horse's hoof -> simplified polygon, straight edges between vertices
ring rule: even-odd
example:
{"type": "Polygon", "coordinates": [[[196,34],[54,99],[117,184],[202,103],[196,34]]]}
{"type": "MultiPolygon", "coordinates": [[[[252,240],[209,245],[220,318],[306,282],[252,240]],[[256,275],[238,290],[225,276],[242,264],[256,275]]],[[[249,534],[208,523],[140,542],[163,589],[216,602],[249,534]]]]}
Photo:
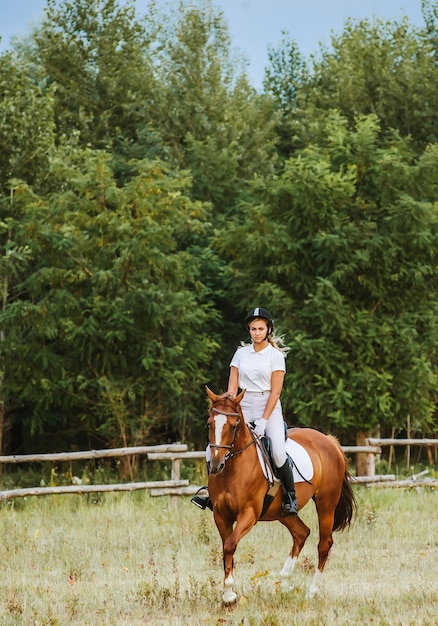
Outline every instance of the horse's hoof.
{"type": "Polygon", "coordinates": [[[222,608],[227,611],[232,611],[236,608],[238,603],[237,598],[237,594],[235,599],[231,601],[227,601],[223,600],[222,603],[222,608]]]}
{"type": "Polygon", "coordinates": [[[236,593],[234,591],[230,590],[226,590],[224,594],[223,593],[222,603],[222,607],[225,609],[230,610],[234,609],[237,605],[238,597],[236,593]]]}

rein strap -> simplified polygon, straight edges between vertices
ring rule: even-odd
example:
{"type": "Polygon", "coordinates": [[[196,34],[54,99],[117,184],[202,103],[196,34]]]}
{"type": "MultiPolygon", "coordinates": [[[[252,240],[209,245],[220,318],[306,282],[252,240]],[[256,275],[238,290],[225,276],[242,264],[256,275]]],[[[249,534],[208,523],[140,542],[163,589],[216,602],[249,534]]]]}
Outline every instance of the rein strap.
{"type": "Polygon", "coordinates": [[[254,439],[253,439],[244,446],[235,452],[228,455],[227,454],[227,458],[234,458],[244,451],[247,448],[253,444],[255,444],[256,440],[254,439]]]}

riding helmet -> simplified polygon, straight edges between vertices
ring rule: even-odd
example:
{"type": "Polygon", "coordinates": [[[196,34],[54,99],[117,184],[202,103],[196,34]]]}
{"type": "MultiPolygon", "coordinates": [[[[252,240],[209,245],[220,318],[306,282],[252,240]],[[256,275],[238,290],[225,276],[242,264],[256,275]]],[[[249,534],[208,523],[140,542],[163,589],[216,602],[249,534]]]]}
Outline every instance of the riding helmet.
{"type": "Polygon", "coordinates": [[[268,328],[268,334],[271,334],[273,331],[274,322],[273,318],[271,314],[268,310],[264,308],[257,307],[250,310],[247,314],[245,318],[245,323],[247,327],[253,320],[259,318],[263,319],[267,322],[268,328]]]}

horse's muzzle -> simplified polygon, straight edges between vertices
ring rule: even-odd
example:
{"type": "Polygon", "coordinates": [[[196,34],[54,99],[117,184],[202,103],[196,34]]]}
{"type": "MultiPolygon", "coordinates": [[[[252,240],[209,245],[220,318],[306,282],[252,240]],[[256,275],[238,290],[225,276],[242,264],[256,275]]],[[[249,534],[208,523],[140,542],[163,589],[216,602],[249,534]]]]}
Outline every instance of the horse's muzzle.
{"type": "Polygon", "coordinates": [[[215,462],[216,461],[210,461],[210,474],[215,474],[213,475],[219,474],[224,470],[225,466],[225,461],[226,460],[222,459],[215,462]]]}

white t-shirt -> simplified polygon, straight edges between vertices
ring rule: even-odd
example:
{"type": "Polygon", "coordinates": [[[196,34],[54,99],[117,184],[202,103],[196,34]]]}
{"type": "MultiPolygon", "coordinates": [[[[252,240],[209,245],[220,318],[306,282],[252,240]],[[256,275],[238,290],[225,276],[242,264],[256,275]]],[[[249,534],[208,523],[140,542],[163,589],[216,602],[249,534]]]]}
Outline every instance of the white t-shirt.
{"type": "Polygon", "coordinates": [[[285,358],[282,352],[270,344],[265,348],[259,352],[255,352],[253,344],[249,344],[237,349],[229,365],[238,368],[238,384],[240,388],[255,392],[267,391],[271,389],[271,376],[273,371],[285,371],[285,358]]]}

